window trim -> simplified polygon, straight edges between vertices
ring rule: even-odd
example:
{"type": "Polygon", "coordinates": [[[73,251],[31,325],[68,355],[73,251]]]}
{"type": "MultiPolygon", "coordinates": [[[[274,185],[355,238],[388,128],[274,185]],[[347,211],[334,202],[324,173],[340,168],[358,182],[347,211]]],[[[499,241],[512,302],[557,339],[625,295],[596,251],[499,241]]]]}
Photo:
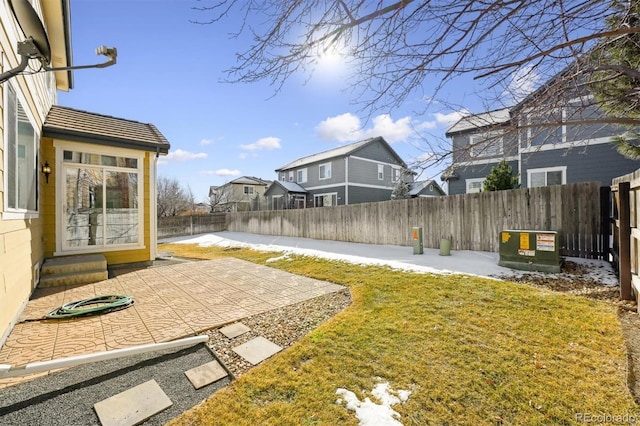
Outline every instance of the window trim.
{"type": "Polygon", "coordinates": [[[545,186],[549,186],[547,182],[548,179],[547,174],[549,172],[553,172],[562,171],[562,185],[566,184],[567,172],[567,166],[554,166],[552,167],[545,167],[541,168],[527,169],[527,188],[532,188],[531,183],[531,175],[534,173],[545,173],[545,186]]]}
{"type": "Polygon", "coordinates": [[[243,194],[246,195],[253,195],[255,194],[255,190],[254,186],[250,185],[243,185],[243,194]],[[247,192],[248,189],[250,189],[250,192],[247,192]]]}
{"type": "Polygon", "coordinates": [[[486,176],[481,178],[475,178],[465,179],[465,193],[477,193],[482,192],[484,181],[486,180],[486,176]],[[473,184],[471,183],[480,183],[481,187],[476,191],[469,191],[469,184],[473,184]]]}
{"type": "Polygon", "coordinates": [[[314,199],[313,198],[314,203],[314,207],[318,207],[316,203],[316,199],[320,197],[324,198],[326,196],[331,196],[333,201],[333,197],[335,197],[335,203],[330,206],[325,206],[324,204],[320,207],[333,207],[338,205],[338,193],[336,192],[332,192],[328,193],[318,193],[313,195],[314,199]]]}
{"type": "Polygon", "coordinates": [[[470,148],[469,155],[473,158],[488,158],[504,155],[504,132],[497,130],[469,135],[469,144],[470,148]],[[488,146],[493,146],[494,144],[499,148],[494,152],[487,153],[487,147],[480,149],[486,140],[488,146]],[[474,139],[478,139],[478,141],[474,141],[474,139]],[[479,149],[479,153],[475,151],[479,149]],[[500,137],[496,136],[500,135],[500,137]]]}
{"type": "Polygon", "coordinates": [[[324,180],[331,179],[332,175],[332,172],[331,168],[332,162],[327,162],[329,163],[325,163],[319,164],[318,168],[319,174],[318,172],[319,180],[324,180]],[[325,177],[322,177],[322,172],[321,174],[322,167],[325,167],[325,177]]]}
{"type": "MultiPolygon", "coordinates": [[[[7,82],[3,103],[4,107],[3,120],[4,137],[2,141],[4,153],[3,157],[4,165],[3,203],[2,220],[17,220],[34,219],[39,218],[40,212],[40,175],[38,166],[40,159],[40,142],[41,138],[40,131],[32,112],[24,105],[28,105],[20,91],[15,86],[13,82],[7,82]],[[8,172],[7,168],[8,162],[8,143],[6,139],[8,134],[9,123],[8,110],[7,106],[10,92],[15,95],[16,107],[16,114],[14,123],[17,123],[17,105],[20,104],[34,132],[33,150],[34,162],[33,164],[35,177],[34,179],[35,191],[35,210],[24,209],[8,207],[8,187],[9,179],[7,178],[8,172]]],[[[17,126],[16,128],[16,138],[17,136],[17,126]]]]}
{"type": "Polygon", "coordinates": [[[308,175],[307,168],[303,168],[296,171],[296,175],[297,183],[306,183],[308,175]],[[302,178],[301,176],[302,173],[302,178]]]}
{"type": "Polygon", "coordinates": [[[294,180],[295,172],[292,170],[291,169],[288,173],[288,181],[290,182],[294,182],[294,180]]]}
{"type": "Polygon", "coordinates": [[[382,164],[378,164],[377,166],[378,171],[377,172],[378,180],[384,180],[384,165],[382,164]]]}
{"type": "MultiPolygon", "coordinates": [[[[142,151],[96,145],[92,144],[76,142],[54,141],[56,168],[59,174],[66,171],[63,156],[64,150],[106,155],[136,158],[139,166],[135,169],[121,169],[124,170],[135,170],[138,174],[138,189],[139,193],[138,204],[138,218],[139,222],[138,237],[138,242],[134,243],[93,246],[88,246],[77,248],[69,248],[63,247],[63,220],[57,219],[55,224],[56,236],[54,256],[88,253],[135,250],[145,249],[145,210],[146,206],[144,201],[146,184],[144,173],[146,162],[146,153],[142,151]]],[[[66,183],[65,179],[56,179],[56,218],[64,218],[64,207],[63,202],[66,183]]],[[[103,166],[96,166],[73,163],[66,163],[75,167],[79,166],[102,167],[109,169],[118,169],[117,167],[103,166]]]]}

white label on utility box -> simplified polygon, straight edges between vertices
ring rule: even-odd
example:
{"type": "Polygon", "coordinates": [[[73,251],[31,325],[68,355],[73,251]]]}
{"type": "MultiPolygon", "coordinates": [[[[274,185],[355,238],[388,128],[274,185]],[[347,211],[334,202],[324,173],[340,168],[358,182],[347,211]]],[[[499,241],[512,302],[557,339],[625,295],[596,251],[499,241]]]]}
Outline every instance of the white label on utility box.
{"type": "Polygon", "coordinates": [[[535,250],[518,250],[518,254],[522,256],[526,256],[533,257],[535,256],[535,250]]]}
{"type": "Polygon", "coordinates": [[[540,251],[555,251],[555,234],[536,234],[536,249],[540,251]]]}

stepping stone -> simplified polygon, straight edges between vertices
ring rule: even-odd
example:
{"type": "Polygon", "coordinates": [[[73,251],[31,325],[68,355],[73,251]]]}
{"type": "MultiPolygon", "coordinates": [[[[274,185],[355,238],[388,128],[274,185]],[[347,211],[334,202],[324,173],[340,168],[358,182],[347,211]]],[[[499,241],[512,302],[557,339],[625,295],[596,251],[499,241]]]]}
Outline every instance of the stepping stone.
{"type": "Polygon", "coordinates": [[[233,351],[253,365],[257,365],[262,361],[270,357],[276,353],[282,350],[282,348],[274,343],[262,337],[257,337],[249,341],[232,349],[233,351]]]}
{"type": "Polygon", "coordinates": [[[94,404],[94,408],[102,425],[103,426],[132,426],[140,424],[154,415],[170,407],[173,404],[155,380],[150,380],[104,400],[94,404]]]}
{"type": "Polygon", "coordinates": [[[231,339],[246,333],[251,330],[250,328],[245,325],[241,323],[236,323],[224,327],[219,330],[222,334],[231,339]]]}
{"type": "Polygon", "coordinates": [[[215,382],[227,376],[228,374],[218,362],[214,360],[198,367],[193,368],[185,372],[185,374],[196,390],[199,389],[207,385],[215,382]]]}

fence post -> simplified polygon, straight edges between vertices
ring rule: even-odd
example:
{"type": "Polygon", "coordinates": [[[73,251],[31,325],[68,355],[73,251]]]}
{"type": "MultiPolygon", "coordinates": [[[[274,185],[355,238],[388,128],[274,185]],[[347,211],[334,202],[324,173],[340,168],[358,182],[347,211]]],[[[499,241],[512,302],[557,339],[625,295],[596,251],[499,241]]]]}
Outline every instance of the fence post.
{"type": "Polygon", "coordinates": [[[600,232],[600,237],[601,243],[599,257],[604,260],[608,261],[610,252],[609,242],[610,238],[610,219],[611,221],[610,205],[611,189],[607,186],[600,187],[600,211],[601,215],[600,232]]]}
{"type": "Polygon", "coordinates": [[[630,220],[630,182],[620,182],[618,186],[619,190],[619,269],[620,291],[620,296],[622,300],[632,300],[631,275],[630,252],[631,225],[630,220]]]}

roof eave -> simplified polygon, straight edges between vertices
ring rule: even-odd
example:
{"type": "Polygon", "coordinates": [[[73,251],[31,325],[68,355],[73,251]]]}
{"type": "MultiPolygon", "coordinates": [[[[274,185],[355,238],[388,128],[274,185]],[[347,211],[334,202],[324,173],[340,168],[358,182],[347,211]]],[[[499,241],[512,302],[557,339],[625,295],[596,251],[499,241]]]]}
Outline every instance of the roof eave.
{"type": "Polygon", "coordinates": [[[70,130],[44,126],[43,129],[43,137],[88,143],[121,148],[137,149],[145,151],[156,152],[160,154],[168,154],[171,145],[167,143],[156,143],[134,140],[111,137],[89,133],[74,131],[70,130]]]}

